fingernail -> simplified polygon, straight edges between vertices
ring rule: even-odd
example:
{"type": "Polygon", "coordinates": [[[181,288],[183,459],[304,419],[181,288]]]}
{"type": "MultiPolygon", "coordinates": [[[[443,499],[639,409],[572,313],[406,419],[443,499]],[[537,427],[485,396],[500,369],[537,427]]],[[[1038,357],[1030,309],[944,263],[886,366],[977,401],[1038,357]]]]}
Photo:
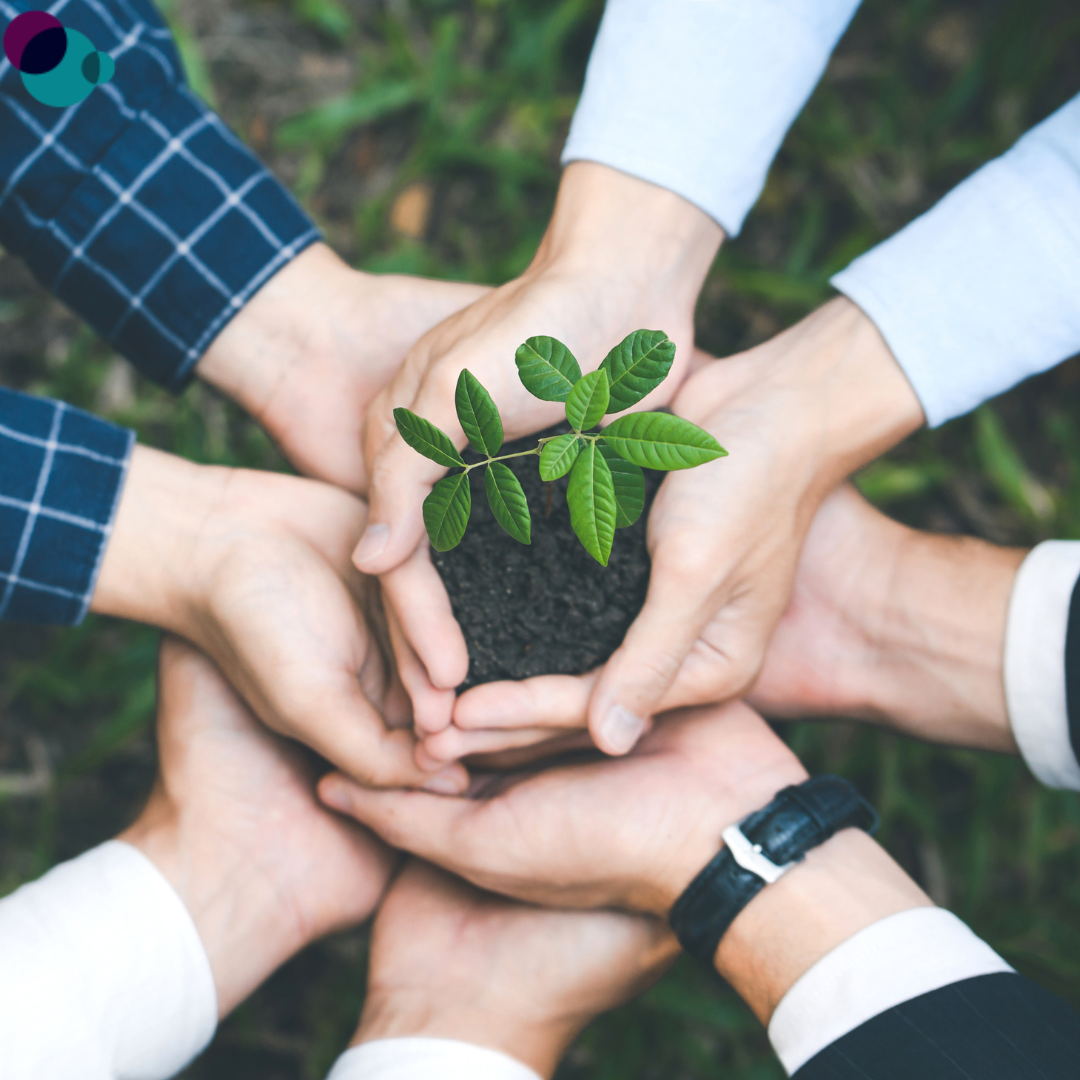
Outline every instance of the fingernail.
{"type": "Polygon", "coordinates": [[[461,788],[459,775],[457,769],[444,769],[429,779],[423,786],[423,790],[436,794],[453,796],[459,794],[461,788]]]}
{"type": "Polygon", "coordinates": [[[339,780],[330,778],[323,781],[319,786],[319,795],[324,804],[340,812],[348,812],[350,808],[350,800],[345,785],[339,780]]]}
{"type": "Polygon", "coordinates": [[[386,524],[372,524],[367,527],[356,549],[355,560],[358,565],[363,564],[378,557],[384,550],[388,541],[389,529],[386,524]]]}
{"type": "Polygon", "coordinates": [[[601,734],[610,752],[617,754],[623,754],[633,748],[645,729],[645,721],[617,703],[609,706],[601,726],[601,734]]]}

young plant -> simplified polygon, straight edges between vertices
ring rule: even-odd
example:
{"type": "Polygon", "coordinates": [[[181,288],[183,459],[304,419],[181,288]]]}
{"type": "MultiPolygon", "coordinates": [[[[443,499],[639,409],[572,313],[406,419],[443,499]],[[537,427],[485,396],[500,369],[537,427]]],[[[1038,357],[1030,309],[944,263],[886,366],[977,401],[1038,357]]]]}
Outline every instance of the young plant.
{"type": "Polygon", "coordinates": [[[438,481],[423,504],[423,517],[432,546],[443,552],[459,544],[471,513],[470,471],[482,467],[488,501],[494,516],[506,532],[523,544],[531,543],[531,519],[523,488],[504,461],[514,457],[538,455],[540,478],[549,482],[570,473],[567,496],[573,529],[588,553],[606,567],[616,529],[633,525],[644,507],[644,467],[667,471],[694,467],[727,454],[714,438],[694,424],[665,412],[637,412],[617,419],[601,431],[592,431],[604,415],[620,412],[640,401],[667,377],[674,358],[675,344],[661,331],[637,330],[612,349],[597,370],[583,376],[576,360],[564,344],[549,336],[532,337],[518,348],[515,357],[520,379],[530,393],[543,400],[565,402],[566,418],[573,431],[539,440],[536,448],[499,457],[504,433],[498,409],[485,389],[467,369],[460,373],[455,396],[456,415],[472,447],[485,460],[467,465],[449,437],[432,423],[402,407],[393,410],[397,428],[408,445],[442,466],[462,469],[438,481]]]}

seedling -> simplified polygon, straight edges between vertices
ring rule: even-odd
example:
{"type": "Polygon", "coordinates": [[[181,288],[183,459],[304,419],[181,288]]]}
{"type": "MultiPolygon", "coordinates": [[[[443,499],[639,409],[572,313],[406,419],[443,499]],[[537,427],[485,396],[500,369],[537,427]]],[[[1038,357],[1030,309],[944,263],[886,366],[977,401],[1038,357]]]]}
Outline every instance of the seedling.
{"type": "Polygon", "coordinates": [[[497,521],[507,533],[523,544],[531,543],[531,518],[522,486],[504,461],[516,457],[538,455],[541,480],[552,481],[570,473],[567,495],[572,527],[589,554],[606,567],[616,529],[632,525],[643,511],[645,491],[642,467],[667,471],[694,467],[727,454],[714,438],[696,425],[665,412],[637,412],[619,418],[600,431],[593,431],[604,415],[620,412],[640,401],[668,376],[675,354],[675,346],[662,331],[637,330],[612,349],[597,370],[583,376],[577,361],[564,344],[548,336],[531,337],[517,349],[515,360],[524,387],[540,400],[565,402],[566,418],[573,431],[540,439],[534,449],[501,456],[503,429],[498,409],[486,390],[469,370],[462,370],[456,388],[455,403],[458,419],[473,449],[485,460],[467,465],[449,437],[435,425],[402,407],[393,410],[398,431],[409,446],[442,466],[462,469],[438,481],[423,505],[423,517],[432,546],[441,552],[455,547],[463,537],[471,513],[470,471],[482,467],[488,502],[497,521]]]}

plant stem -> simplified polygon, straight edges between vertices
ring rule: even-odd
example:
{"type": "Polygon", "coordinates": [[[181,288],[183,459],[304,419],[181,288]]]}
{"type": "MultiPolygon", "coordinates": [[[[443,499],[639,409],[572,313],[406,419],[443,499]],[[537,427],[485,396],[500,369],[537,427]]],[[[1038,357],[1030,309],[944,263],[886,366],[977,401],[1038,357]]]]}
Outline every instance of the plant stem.
{"type": "MultiPolygon", "coordinates": [[[[488,465],[493,463],[523,456],[538,456],[541,452],[544,444],[560,436],[551,436],[540,439],[537,446],[533,449],[496,457],[489,457],[482,461],[465,465],[465,474],[475,468],[488,465]]],[[[575,434],[582,439],[595,442],[599,439],[601,433],[593,434],[583,434],[575,429],[575,434]]]]}

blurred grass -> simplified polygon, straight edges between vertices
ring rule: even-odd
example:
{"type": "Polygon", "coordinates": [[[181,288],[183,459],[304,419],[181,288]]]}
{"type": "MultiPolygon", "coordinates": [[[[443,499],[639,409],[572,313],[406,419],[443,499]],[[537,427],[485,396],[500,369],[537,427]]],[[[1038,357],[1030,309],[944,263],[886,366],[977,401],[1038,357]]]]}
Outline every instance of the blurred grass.
{"type": "MultiPolygon", "coordinates": [[[[289,182],[339,250],[359,266],[499,283],[520,270],[533,253],[554,199],[561,148],[601,9],[597,0],[387,0],[228,0],[211,8],[195,0],[170,0],[168,14],[193,83],[289,182]],[[393,212],[404,192],[415,192],[410,214],[393,212]]],[[[830,295],[828,276],[933,203],[939,196],[1080,89],[1080,16],[1066,0],[867,0],[785,145],[742,235],[725,246],[702,294],[698,320],[700,343],[721,356],[747,347],[789,325],[830,295]]],[[[1021,970],[1080,1004],[1080,800],[1040,789],[1017,761],[933,748],[878,731],[815,722],[785,729],[808,766],[851,775],[883,811],[882,841],[940,902],[950,906],[1021,970]]],[[[115,832],[135,813],[152,777],[153,631],[91,618],[75,631],[0,626],[0,775],[31,772],[33,735],[45,740],[50,778],[36,795],[0,798],[0,894],[115,832]]],[[[868,496],[910,524],[1024,545],[1051,536],[1080,538],[1080,367],[1075,360],[942,429],[919,433],[857,478],[868,496]]],[[[11,258],[0,259],[0,382],[64,398],[135,427],[143,441],[199,460],[283,469],[267,437],[231,405],[198,384],[177,401],[148,385],[37,287],[11,258]]],[[[571,1050],[561,1078],[780,1078],[761,1029],[731,992],[683,962],[653,992],[594,1025],[571,1050]]],[[[348,1039],[360,1005],[366,948],[362,931],[309,948],[238,1011],[187,1077],[317,1080],[348,1039]]]]}

